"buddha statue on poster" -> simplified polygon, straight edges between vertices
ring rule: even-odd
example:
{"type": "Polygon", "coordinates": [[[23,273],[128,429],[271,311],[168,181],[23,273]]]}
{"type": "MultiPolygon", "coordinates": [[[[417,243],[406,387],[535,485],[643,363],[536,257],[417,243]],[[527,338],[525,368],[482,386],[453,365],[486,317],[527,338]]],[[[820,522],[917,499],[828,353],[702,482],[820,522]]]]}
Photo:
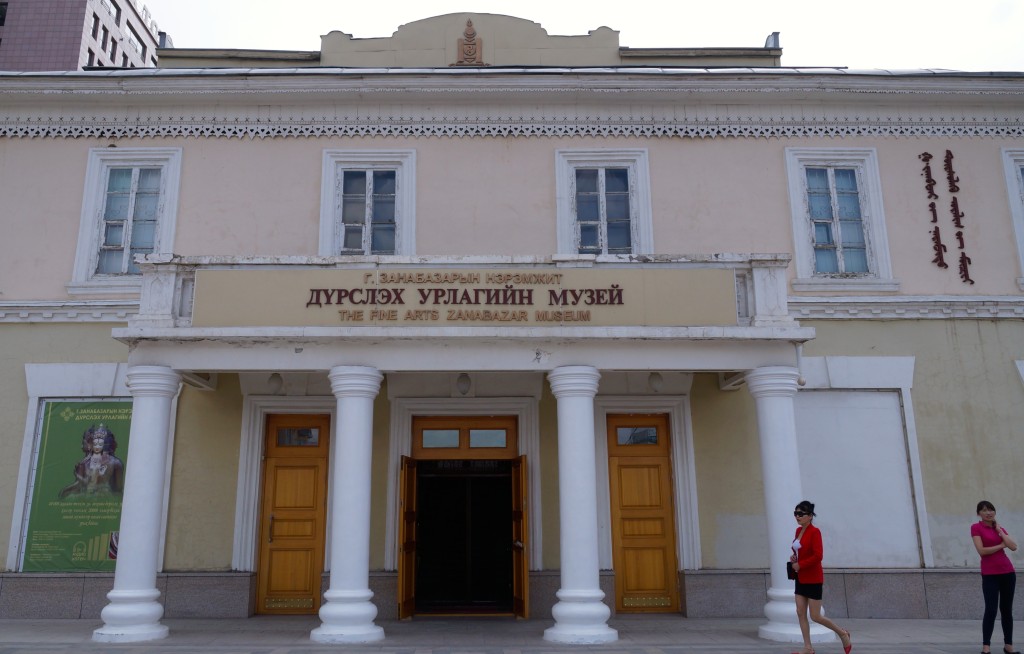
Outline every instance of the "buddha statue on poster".
{"type": "Polygon", "coordinates": [[[123,484],[123,463],[115,454],[117,443],[114,435],[103,423],[89,427],[84,433],[82,439],[82,450],[86,455],[74,467],[75,481],[60,491],[59,498],[63,499],[71,495],[90,495],[120,494],[123,484]]]}

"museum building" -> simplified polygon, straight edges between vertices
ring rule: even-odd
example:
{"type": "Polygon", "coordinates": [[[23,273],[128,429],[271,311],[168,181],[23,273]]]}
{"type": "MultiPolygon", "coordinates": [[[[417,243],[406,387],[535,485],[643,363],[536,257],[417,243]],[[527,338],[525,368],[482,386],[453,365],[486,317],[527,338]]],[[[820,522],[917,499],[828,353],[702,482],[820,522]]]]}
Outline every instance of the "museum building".
{"type": "Polygon", "coordinates": [[[993,500],[1006,524],[1024,524],[1020,461],[1024,396],[1024,74],[927,70],[893,71],[782,67],[778,33],[753,48],[629,48],[606,26],[582,36],[555,36],[524,18],[461,12],[407,23],[388,38],[363,39],[331,31],[318,52],[162,49],[159,68],[37,73],[0,72],[0,198],[0,415],[10,456],[0,461],[0,540],[9,544],[0,584],[0,617],[102,618],[95,641],[141,641],[167,636],[162,618],[318,614],[314,641],[355,644],[387,638],[381,621],[437,615],[495,615],[534,620],[547,641],[575,644],[615,641],[611,615],[659,612],[688,617],[763,617],[762,638],[799,639],[786,565],[794,532],[793,506],[814,501],[825,540],[825,607],[835,617],[975,618],[977,557],[968,532],[978,499],[993,500]]]}

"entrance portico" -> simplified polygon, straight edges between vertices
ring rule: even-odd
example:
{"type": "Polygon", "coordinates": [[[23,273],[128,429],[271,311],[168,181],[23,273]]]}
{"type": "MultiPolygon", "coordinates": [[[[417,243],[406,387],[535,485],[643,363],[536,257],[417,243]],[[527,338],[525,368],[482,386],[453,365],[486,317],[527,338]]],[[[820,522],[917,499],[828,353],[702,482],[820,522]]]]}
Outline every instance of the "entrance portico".
{"type": "MultiPolygon", "coordinates": [[[[772,489],[789,482],[793,470],[776,469],[772,461],[796,459],[794,424],[781,419],[792,414],[792,394],[766,401],[757,380],[778,375],[796,380],[794,344],[813,338],[813,330],[801,327],[785,313],[784,257],[737,258],[729,268],[733,318],[730,324],[687,325],[685,315],[670,317],[667,324],[646,325],[643,317],[616,318],[612,324],[586,325],[560,321],[553,325],[469,324],[300,326],[275,324],[271,307],[261,323],[205,324],[202,270],[228,270],[244,281],[247,270],[270,272],[263,262],[215,262],[185,258],[143,264],[145,279],[141,315],[126,328],[115,330],[115,338],[134,344],[130,360],[133,372],[157,368],[173,376],[209,378],[215,373],[303,374],[328,377],[337,402],[330,476],[329,552],[330,583],[320,615],[323,624],[310,635],[316,641],[346,643],[373,642],[386,636],[374,620],[377,612],[367,580],[370,572],[372,435],[375,429],[373,405],[383,379],[416,373],[546,375],[556,402],[557,422],[561,582],[552,614],[556,623],[544,633],[547,640],[565,643],[609,642],[617,638],[600,584],[596,442],[604,427],[594,424],[594,402],[602,375],[629,371],[746,373],[756,400],[761,441],[780,444],[764,467],[769,523],[778,522],[776,502],[772,489]]],[[[130,626],[145,638],[120,637],[111,621],[96,631],[96,640],[143,640],[162,637],[159,616],[146,615],[130,626]]],[[[117,567],[125,587],[157,597],[154,570],[124,567],[125,554],[117,567]]],[[[134,542],[148,560],[157,561],[158,543],[131,538],[138,525],[126,512],[121,527],[123,543],[134,542]]],[[[162,473],[127,478],[126,498],[164,488],[162,473]]],[[[658,271],[709,269],[708,262],[676,261],[658,271]]],[[[149,419],[137,429],[157,433],[168,430],[149,419]]],[[[792,615],[769,614],[770,624],[796,621],[792,615]]],[[[602,284],[612,278],[614,268],[601,268],[602,284]]],[[[773,554],[780,534],[769,530],[773,554]]],[[[459,267],[444,260],[437,264],[443,271],[459,267]]],[[[647,315],[639,301],[628,310],[647,315]]],[[[319,259],[309,268],[324,273],[319,259]]],[[[625,294],[640,293],[639,287],[627,287],[625,294]]],[[[507,275],[510,265],[494,262],[507,275]]],[[[233,300],[251,306],[244,297],[233,300]]]]}

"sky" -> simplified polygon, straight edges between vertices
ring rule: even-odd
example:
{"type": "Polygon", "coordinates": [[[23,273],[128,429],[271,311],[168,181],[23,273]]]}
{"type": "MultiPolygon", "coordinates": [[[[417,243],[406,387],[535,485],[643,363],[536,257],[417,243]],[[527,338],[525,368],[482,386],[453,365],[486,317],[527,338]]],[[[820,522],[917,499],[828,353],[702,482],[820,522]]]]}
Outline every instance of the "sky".
{"type": "Polygon", "coordinates": [[[849,0],[837,2],[818,0],[627,0],[618,2],[565,0],[397,0],[370,2],[358,0],[137,0],[138,4],[148,6],[161,31],[169,33],[176,47],[318,51],[321,35],[337,30],[359,38],[389,37],[400,25],[433,16],[459,12],[508,14],[540,23],[551,35],[581,35],[604,25],[620,32],[620,47],[762,47],[769,33],[780,31],[784,66],[839,66],[855,69],[949,69],[965,71],[1024,71],[1024,0],[849,0]]]}

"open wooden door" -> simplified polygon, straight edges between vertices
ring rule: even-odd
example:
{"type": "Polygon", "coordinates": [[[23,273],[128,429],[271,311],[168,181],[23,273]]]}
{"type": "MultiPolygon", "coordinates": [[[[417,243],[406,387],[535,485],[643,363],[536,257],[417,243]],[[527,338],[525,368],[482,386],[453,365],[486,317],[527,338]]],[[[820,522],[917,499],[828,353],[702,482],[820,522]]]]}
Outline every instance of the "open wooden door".
{"type": "Polygon", "coordinates": [[[526,507],[527,503],[527,472],[526,457],[522,455],[512,462],[512,519],[513,611],[516,616],[524,619],[529,617],[528,590],[529,567],[528,562],[528,531],[526,507]]]}
{"type": "Polygon", "coordinates": [[[398,593],[399,615],[401,619],[412,617],[415,608],[416,541],[416,460],[403,456],[401,461],[400,482],[400,514],[399,537],[400,548],[398,566],[398,593]]]}
{"type": "Polygon", "coordinates": [[[679,598],[669,435],[667,415],[609,415],[607,420],[613,551],[613,560],[616,576],[616,610],[620,612],[679,612],[679,598]]]}

